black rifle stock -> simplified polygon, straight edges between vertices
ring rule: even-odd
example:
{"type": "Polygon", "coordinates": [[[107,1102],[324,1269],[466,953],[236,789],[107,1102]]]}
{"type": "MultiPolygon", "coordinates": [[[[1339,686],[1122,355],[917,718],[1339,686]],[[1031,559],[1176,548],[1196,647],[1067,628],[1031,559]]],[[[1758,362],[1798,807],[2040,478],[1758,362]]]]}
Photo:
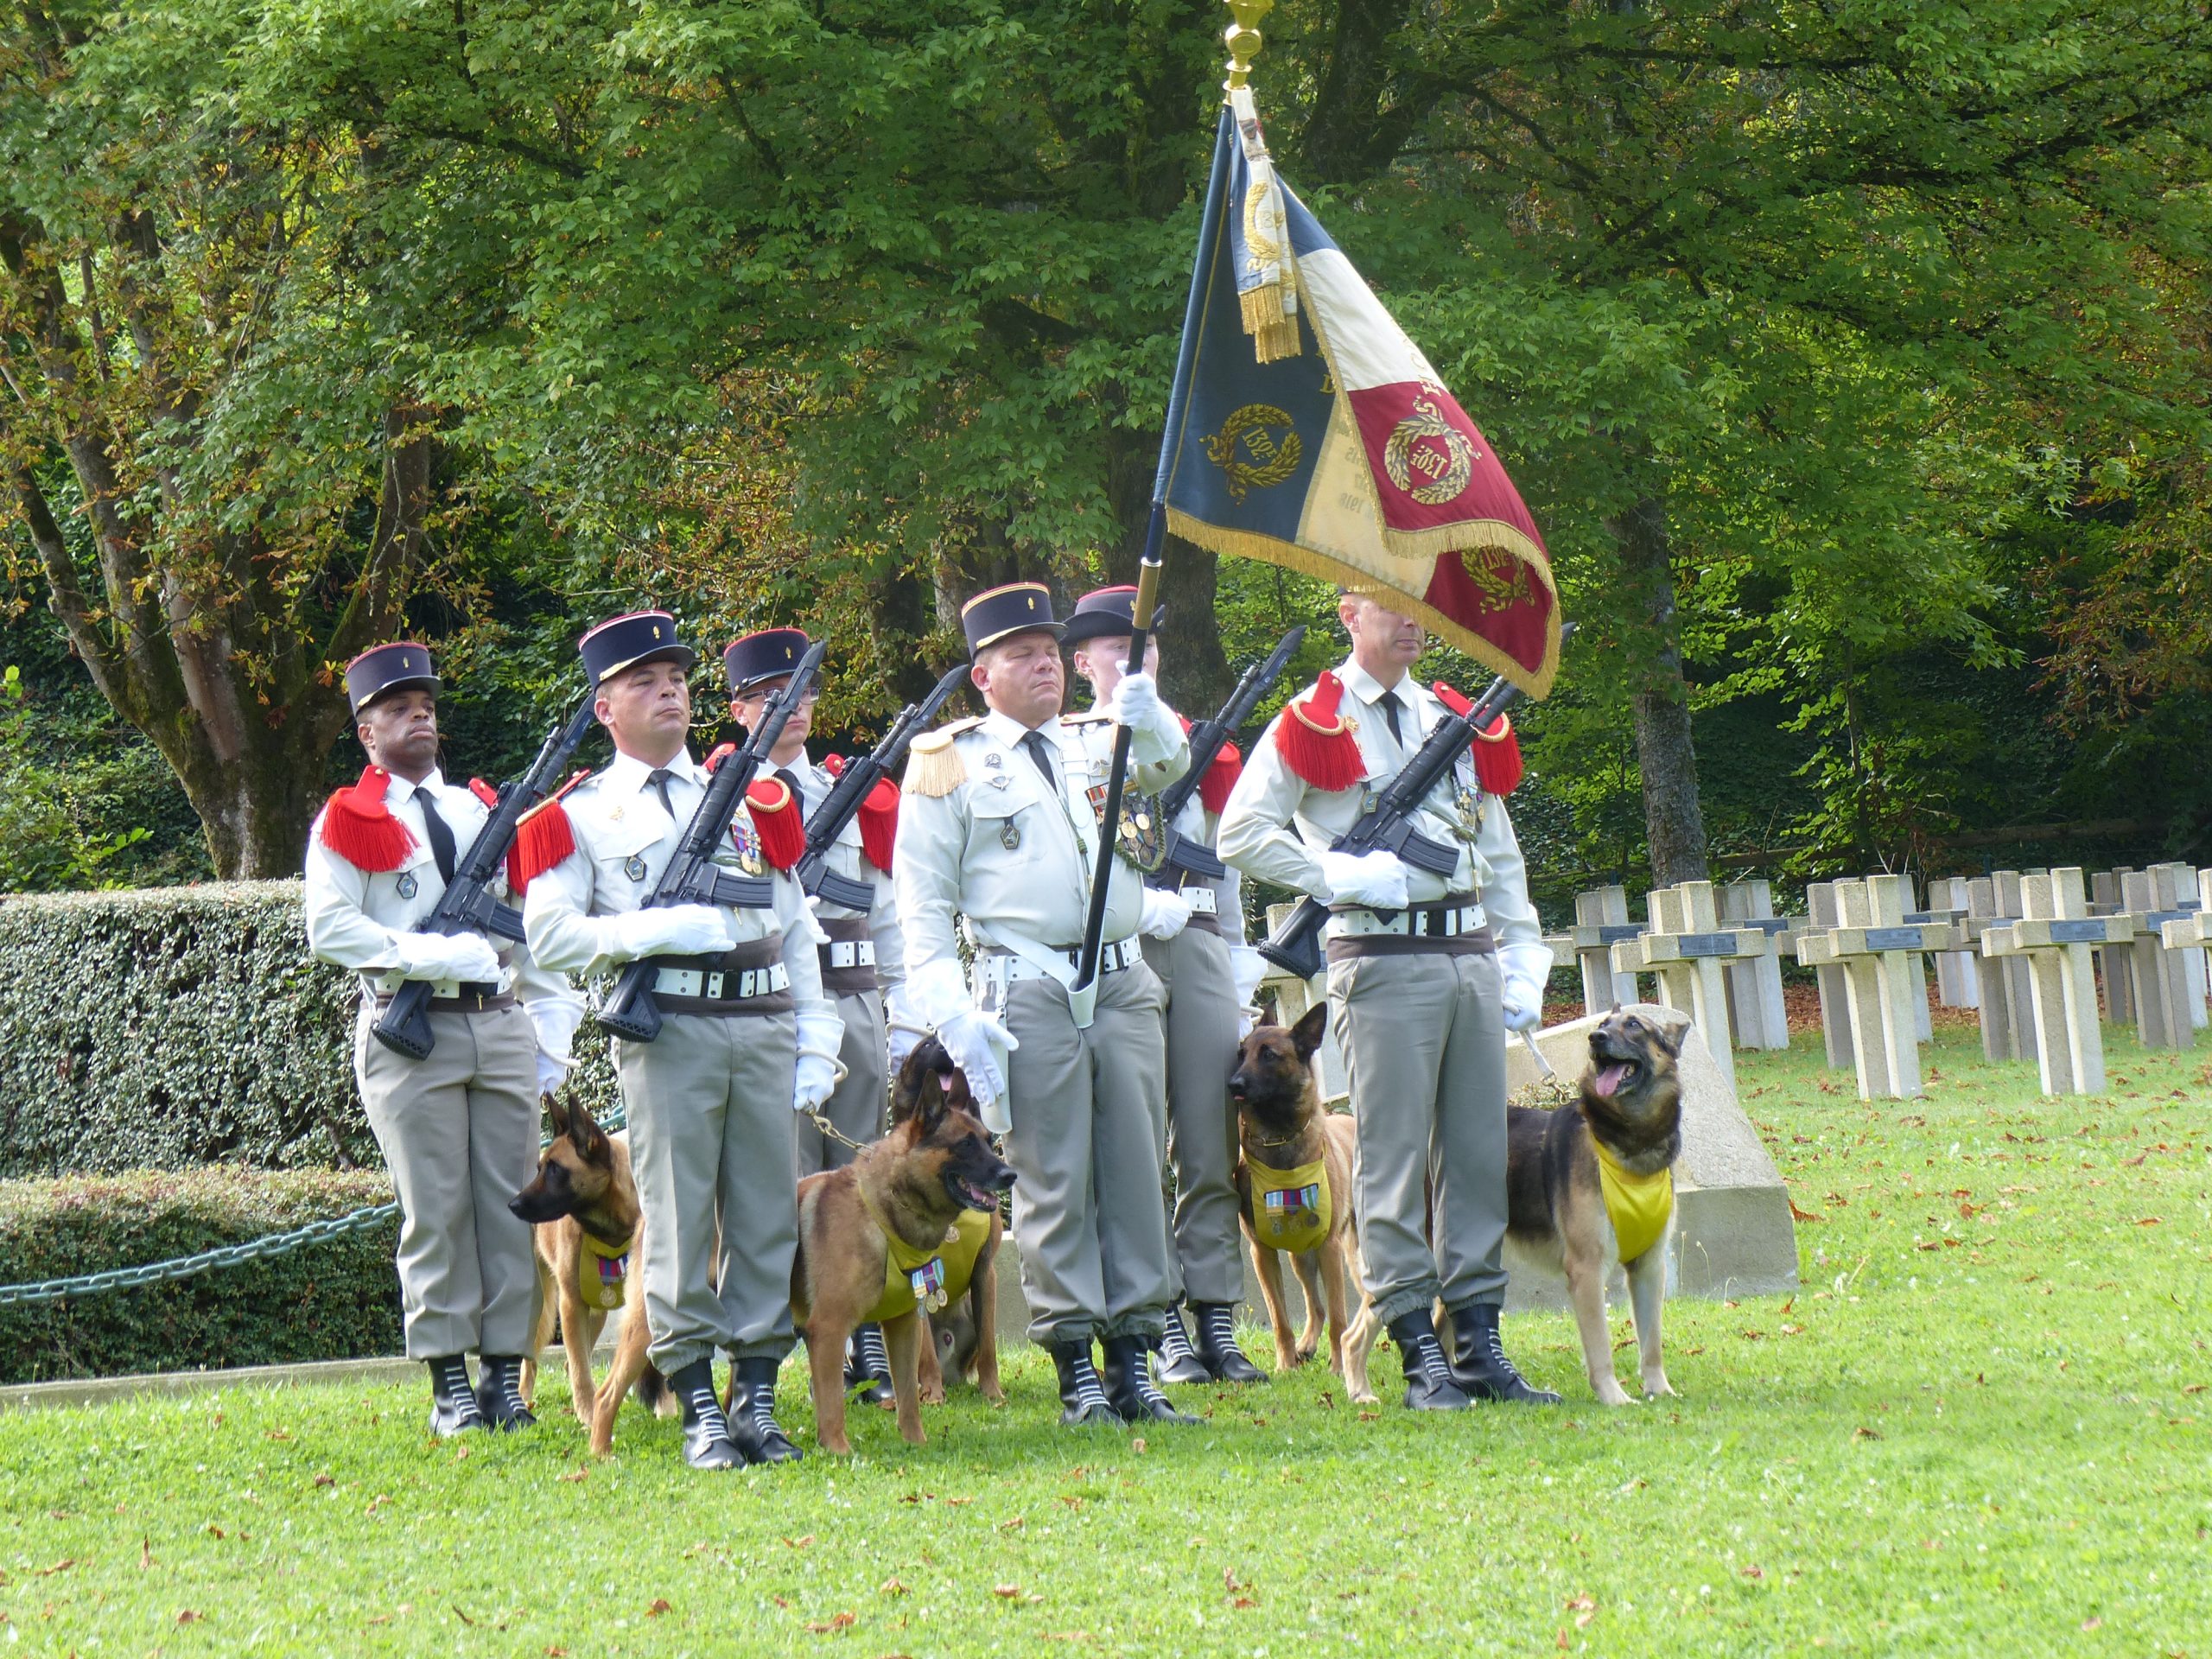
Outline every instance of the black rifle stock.
{"type": "Polygon", "coordinates": [[[948,671],[925,698],[905,708],[869,755],[848,766],[808,823],[806,846],[796,869],[804,890],[810,896],[817,894],[842,907],[864,912],[871,908],[874,889],[836,874],[827,868],[830,851],[878,782],[897,767],[917,733],[932,721],[955,691],[969,679],[969,667],[965,662],[948,671]]]}
{"type": "MultiPolygon", "coordinates": [[[[1406,861],[1448,879],[1456,868],[1459,849],[1443,847],[1414,831],[1409,821],[1435,784],[1449,772],[1476,735],[1524,693],[1500,676],[1466,713],[1441,721],[1352,829],[1337,839],[1331,849],[1360,855],[1379,850],[1393,852],[1406,861]]],[[[1278,931],[1257,948],[1263,959],[1304,980],[1319,974],[1325,963],[1319,937],[1330,915],[1328,906],[1308,896],[1278,931]]],[[[1562,627],[1562,639],[1572,633],[1573,623],[1562,627]]]]}
{"type": "MultiPolygon", "coordinates": [[[[489,884],[507,855],[523,817],[552,791],[594,721],[594,696],[588,695],[565,723],[550,733],[524,776],[500,790],[498,803],[477,834],[431,912],[414,931],[448,937],[471,930],[521,944],[524,935],[520,914],[493,899],[489,884]]],[[[433,988],[429,981],[404,981],[371,1030],[373,1036],[388,1048],[417,1060],[428,1058],[435,1045],[427,1011],[433,988]]]]}
{"type": "MultiPolygon", "coordinates": [[[[732,876],[715,868],[713,860],[750,785],[812,679],[827,647],[825,641],[811,645],[785,687],[769,705],[758,728],[714,770],[700,804],[644,909],[695,904],[756,909],[772,904],[773,887],[770,878],[732,876]]],[[[614,988],[594,1017],[601,1027],[628,1040],[650,1043],[658,1036],[664,1020],[652,988],[659,970],[658,957],[641,957],[624,966],[614,988]]]]}
{"type": "Polygon", "coordinates": [[[1224,875],[1226,868],[1211,849],[1174,831],[1174,823],[1221,749],[1250,716],[1254,709],[1287,668],[1309,630],[1302,624],[1287,632],[1263,661],[1247,671],[1217,714],[1189,734],[1190,769],[1159,797],[1157,818],[1164,844],[1162,871],[1180,870],[1209,881],[1224,875]]]}

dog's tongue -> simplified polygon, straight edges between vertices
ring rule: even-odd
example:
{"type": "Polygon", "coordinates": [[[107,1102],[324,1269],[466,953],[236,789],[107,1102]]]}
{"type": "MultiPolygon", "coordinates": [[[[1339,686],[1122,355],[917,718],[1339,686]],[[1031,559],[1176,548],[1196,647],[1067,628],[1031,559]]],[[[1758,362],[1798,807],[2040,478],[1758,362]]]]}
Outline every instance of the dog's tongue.
{"type": "Polygon", "coordinates": [[[1606,1065],[1599,1069],[1593,1081],[1594,1091],[1602,1097],[1611,1097],[1615,1095],[1630,1069],[1626,1064],[1618,1062],[1606,1065]]]}

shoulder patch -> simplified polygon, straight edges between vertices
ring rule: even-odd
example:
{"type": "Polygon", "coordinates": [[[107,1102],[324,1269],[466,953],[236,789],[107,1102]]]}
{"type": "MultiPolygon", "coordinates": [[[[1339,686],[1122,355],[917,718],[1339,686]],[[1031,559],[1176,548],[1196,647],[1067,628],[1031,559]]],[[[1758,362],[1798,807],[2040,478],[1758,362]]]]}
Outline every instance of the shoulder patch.
{"type": "Polygon", "coordinates": [[[1113,716],[1106,711],[1096,709],[1073,715],[1063,715],[1060,718],[1062,725],[1070,726],[1113,723],[1113,716]]]}
{"type": "Polygon", "coordinates": [[[967,779],[966,764],[956,750],[955,739],[982,726],[982,717],[970,716],[935,729],[913,740],[903,784],[906,791],[928,799],[950,795],[967,779]]]}

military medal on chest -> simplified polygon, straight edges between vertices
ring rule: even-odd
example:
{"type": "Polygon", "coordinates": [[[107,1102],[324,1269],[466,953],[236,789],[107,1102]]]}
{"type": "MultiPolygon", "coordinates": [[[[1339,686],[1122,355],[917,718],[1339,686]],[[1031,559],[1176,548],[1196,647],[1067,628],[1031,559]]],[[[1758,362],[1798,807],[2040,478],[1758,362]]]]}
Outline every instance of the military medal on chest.
{"type": "Polygon", "coordinates": [[[395,885],[397,896],[404,900],[412,899],[419,891],[419,884],[412,871],[403,871],[397,875],[395,885]]]}
{"type": "Polygon", "coordinates": [[[732,822],[730,838],[736,853],[740,869],[746,875],[757,877],[766,874],[767,867],[758,831],[746,817],[741,817],[732,822]]]}

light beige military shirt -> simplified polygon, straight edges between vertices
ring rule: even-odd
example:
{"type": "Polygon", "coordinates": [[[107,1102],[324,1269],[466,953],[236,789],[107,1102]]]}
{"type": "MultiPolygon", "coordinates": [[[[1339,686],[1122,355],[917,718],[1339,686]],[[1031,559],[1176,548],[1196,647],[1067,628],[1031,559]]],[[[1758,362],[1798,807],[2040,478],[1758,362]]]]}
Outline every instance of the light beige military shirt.
{"type": "MultiPolygon", "coordinates": [[[[1014,936],[1052,949],[1073,949],[1083,937],[1100,831],[1092,791],[1103,801],[1116,728],[1101,715],[1054,718],[1037,729],[1055,777],[1049,781],[1023,745],[1025,728],[995,710],[984,717],[954,723],[917,743],[902,798],[893,881],[910,971],[931,962],[956,960],[956,918],[964,917],[987,943],[1014,936]]],[[[1133,732],[1131,781],[1146,792],[1158,791],[1179,778],[1188,765],[1188,745],[1179,734],[1171,747],[1149,733],[1133,732]]],[[[1116,857],[1111,866],[1103,940],[1111,944],[1135,933],[1142,912],[1141,879],[1135,868],[1116,857]]]]}
{"type": "MultiPolygon", "coordinates": [[[[1287,766],[1274,739],[1281,714],[1256,743],[1220,817],[1217,846],[1219,856],[1247,874],[1326,899],[1329,891],[1318,855],[1356,823],[1366,805],[1402,769],[1435,725],[1451,714],[1430,689],[1407,674],[1393,690],[1401,701],[1400,738],[1394,739],[1380,701],[1386,689],[1351,659],[1334,671],[1346,689],[1341,712],[1352,720],[1366,774],[1361,785],[1337,792],[1313,789],[1287,766]]],[[[1449,893],[1475,893],[1500,945],[1541,943],[1541,931],[1528,893],[1523,859],[1503,799],[1481,793],[1470,755],[1461,753],[1452,772],[1431,790],[1413,826],[1433,842],[1460,849],[1457,868],[1450,880],[1408,864],[1408,896],[1415,903],[1437,900],[1449,893]]]]}

